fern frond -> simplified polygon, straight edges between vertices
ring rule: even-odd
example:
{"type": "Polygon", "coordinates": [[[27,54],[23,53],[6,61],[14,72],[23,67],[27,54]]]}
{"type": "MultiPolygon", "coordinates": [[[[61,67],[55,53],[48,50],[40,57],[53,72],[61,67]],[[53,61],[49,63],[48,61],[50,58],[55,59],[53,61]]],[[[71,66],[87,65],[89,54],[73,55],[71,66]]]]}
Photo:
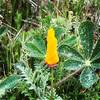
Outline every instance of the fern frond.
{"type": "Polygon", "coordinates": [[[39,98],[43,97],[45,94],[47,83],[47,82],[49,78],[49,73],[45,70],[44,70],[42,65],[42,69],[40,66],[36,66],[35,70],[34,71],[33,73],[32,69],[27,66],[22,62],[19,63],[15,64],[15,66],[18,72],[19,70],[20,74],[20,75],[22,79],[24,82],[25,83],[28,85],[28,89],[30,90],[34,90],[36,94],[37,94],[39,98]]]}
{"type": "Polygon", "coordinates": [[[18,72],[19,70],[20,74],[20,75],[23,81],[25,81],[28,86],[29,84],[29,88],[30,90],[33,89],[35,90],[35,85],[33,83],[34,78],[35,74],[35,72],[33,75],[32,69],[28,67],[26,67],[26,65],[22,62],[18,62],[20,63],[16,63],[15,66],[18,72]]]}

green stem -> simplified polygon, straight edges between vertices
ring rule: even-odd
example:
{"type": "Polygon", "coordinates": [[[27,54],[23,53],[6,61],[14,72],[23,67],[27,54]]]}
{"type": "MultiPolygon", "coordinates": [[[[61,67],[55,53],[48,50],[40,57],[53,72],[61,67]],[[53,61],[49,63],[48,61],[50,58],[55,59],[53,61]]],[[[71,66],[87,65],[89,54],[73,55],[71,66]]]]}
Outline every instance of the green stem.
{"type": "MultiPolygon", "coordinates": [[[[11,48],[11,43],[10,43],[10,55],[9,56],[11,57],[9,59],[10,61],[9,61],[9,67],[11,68],[9,70],[11,74],[11,70],[12,70],[12,58],[11,58],[12,57],[12,48],[11,48]]],[[[11,42],[11,41],[10,41],[11,42]]]]}
{"type": "Polygon", "coordinates": [[[54,86],[54,81],[53,83],[54,77],[53,67],[51,70],[51,95],[50,100],[54,100],[53,90],[54,86]]]}

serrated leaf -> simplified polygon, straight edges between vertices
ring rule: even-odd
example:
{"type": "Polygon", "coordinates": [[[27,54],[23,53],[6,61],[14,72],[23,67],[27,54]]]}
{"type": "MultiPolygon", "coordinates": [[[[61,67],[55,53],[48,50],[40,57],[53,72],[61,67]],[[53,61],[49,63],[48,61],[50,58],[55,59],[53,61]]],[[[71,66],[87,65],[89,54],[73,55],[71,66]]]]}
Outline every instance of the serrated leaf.
{"type": "Polygon", "coordinates": [[[65,69],[70,70],[77,70],[83,67],[83,65],[82,67],[83,63],[79,61],[78,62],[76,58],[76,60],[68,59],[68,60],[64,62],[64,65],[65,69]]]}
{"type": "Polygon", "coordinates": [[[88,88],[90,88],[98,79],[98,78],[94,72],[93,72],[91,68],[87,67],[88,68],[85,68],[82,72],[80,76],[80,83],[81,83],[83,87],[88,88]]]}
{"type": "Polygon", "coordinates": [[[94,33],[94,24],[90,21],[84,21],[86,22],[82,22],[79,27],[79,33],[81,41],[81,45],[82,45],[84,52],[84,56],[87,58],[89,58],[91,54],[93,47],[94,33]]]}

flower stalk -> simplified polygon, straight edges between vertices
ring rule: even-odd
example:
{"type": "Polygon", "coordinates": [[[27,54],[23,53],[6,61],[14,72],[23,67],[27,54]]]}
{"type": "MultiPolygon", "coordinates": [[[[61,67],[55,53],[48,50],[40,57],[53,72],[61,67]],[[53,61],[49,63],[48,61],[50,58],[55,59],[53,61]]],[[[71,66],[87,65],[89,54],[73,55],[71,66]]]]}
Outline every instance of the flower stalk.
{"type": "Polygon", "coordinates": [[[54,82],[54,72],[52,67],[51,70],[51,95],[50,100],[54,100],[54,94],[53,96],[54,92],[53,94],[54,82]]]}

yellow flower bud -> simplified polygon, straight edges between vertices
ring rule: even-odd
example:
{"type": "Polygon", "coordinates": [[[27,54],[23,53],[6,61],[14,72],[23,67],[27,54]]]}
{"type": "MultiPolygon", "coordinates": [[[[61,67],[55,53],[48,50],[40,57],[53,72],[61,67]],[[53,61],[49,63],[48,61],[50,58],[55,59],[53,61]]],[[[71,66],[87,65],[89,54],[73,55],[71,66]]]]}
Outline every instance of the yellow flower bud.
{"type": "Polygon", "coordinates": [[[55,32],[53,28],[51,28],[48,30],[47,39],[47,48],[45,61],[47,65],[48,64],[50,67],[54,67],[52,66],[56,64],[60,61],[59,60],[57,48],[57,40],[55,36],[55,32]]]}

